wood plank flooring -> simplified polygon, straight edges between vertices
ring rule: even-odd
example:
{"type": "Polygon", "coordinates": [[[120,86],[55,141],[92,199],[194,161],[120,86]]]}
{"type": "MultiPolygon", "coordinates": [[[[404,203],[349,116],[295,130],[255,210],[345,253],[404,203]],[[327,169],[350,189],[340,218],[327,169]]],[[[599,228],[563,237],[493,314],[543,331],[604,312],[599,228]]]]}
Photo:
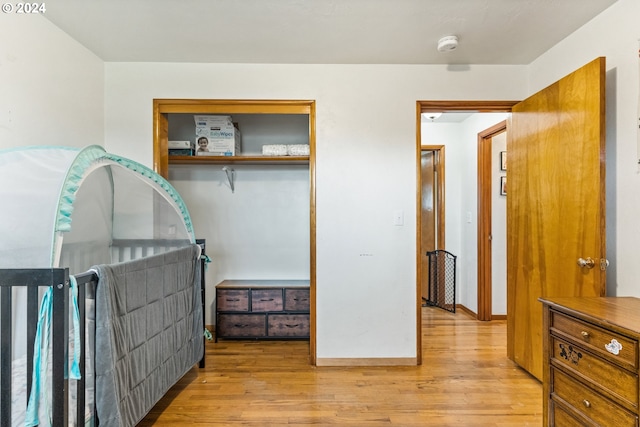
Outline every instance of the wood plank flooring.
{"type": "Polygon", "coordinates": [[[439,426],[460,426],[505,427],[540,426],[542,422],[542,386],[536,379],[518,367],[506,357],[506,321],[479,322],[463,312],[453,314],[437,308],[423,307],[423,365],[407,367],[313,367],[308,364],[309,342],[289,341],[223,341],[206,343],[206,369],[192,369],[152,410],[138,426],[174,426],[178,425],[211,426],[439,426]]]}

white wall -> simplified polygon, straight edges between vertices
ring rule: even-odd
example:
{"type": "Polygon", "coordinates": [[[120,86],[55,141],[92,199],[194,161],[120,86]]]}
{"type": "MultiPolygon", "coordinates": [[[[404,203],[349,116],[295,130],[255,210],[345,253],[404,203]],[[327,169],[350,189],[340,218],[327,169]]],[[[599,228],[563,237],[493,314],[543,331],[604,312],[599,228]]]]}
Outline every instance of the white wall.
{"type": "Polygon", "coordinates": [[[608,9],[532,63],[529,68],[529,92],[533,93],[545,87],[599,56],[606,56],[607,81],[606,86],[607,112],[606,116],[607,218],[607,257],[611,263],[607,275],[608,294],[612,296],[640,296],[640,265],[637,261],[638,245],[640,238],[640,226],[638,220],[640,209],[640,169],[638,165],[637,131],[637,117],[639,92],[638,43],[640,36],[640,3],[636,0],[619,0],[608,9]]]}
{"type": "Polygon", "coordinates": [[[206,238],[206,253],[211,259],[204,276],[209,285],[206,300],[205,321],[207,325],[215,325],[215,298],[213,286],[227,279],[247,279],[308,280],[310,276],[309,167],[300,165],[288,166],[227,165],[235,174],[233,193],[226,174],[222,169],[223,165],[171,165],[168,179],[181,195],[190,212],[197,238],[206,238]]]}
{"type": "MultiPolygon", "coordinates": [[[[108,150],[148,165],[152,163],[152,98],[289,99],[316,99],[317,279],[317,358],[411,358],[416,356],[416,196],[415,121],[417,100],[453,99],[522,99],[525,95],[525,66],[477,66],[448,69],[444,66],[291,65],[106,63],[106,144],[108,150]],[[395,210],[405,211],[405,226],[392,225],[395,210]]],[[[194,208],[193,216],[203,215],[194,208]]]]}
{"type": "Polygon", "coordinates": [[[53,145],[82,146],[94,144],[102,145],[104,134],[104,62],[41,16],[35,15],[2,14],[0,18],[0,104],[0,148],[35,145],[53,145]]]}

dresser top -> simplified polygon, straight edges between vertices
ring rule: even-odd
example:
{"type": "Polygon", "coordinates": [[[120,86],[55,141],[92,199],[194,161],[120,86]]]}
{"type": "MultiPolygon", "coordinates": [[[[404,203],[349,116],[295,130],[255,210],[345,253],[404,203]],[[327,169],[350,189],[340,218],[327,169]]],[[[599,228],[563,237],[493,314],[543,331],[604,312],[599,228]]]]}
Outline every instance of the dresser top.
{"type": "Polygon", "coordinates": [[[549,298],[538,298],[544,304],[579,318],[589,317],[590,321],[595,322],[605,327],[611,326],[624,329],[636,333],[640,333],[640,298],[632,297],[547,297],[549,298]]]}
{"type": "Polygon", "coordinates": [[[215,286],[217,289],[222,288],[230,289],[231,288],[284,288],[282,287],[291,288],[295,287],[306,288],[310,287],[309,280],[224,280],[215,286]]]}

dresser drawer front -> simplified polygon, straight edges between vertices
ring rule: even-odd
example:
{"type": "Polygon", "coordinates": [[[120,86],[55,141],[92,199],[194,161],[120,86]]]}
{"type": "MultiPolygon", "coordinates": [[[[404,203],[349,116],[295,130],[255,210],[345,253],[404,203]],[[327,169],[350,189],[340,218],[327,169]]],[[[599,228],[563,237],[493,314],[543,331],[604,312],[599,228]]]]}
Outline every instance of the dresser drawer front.
{"type": "Polygon", "coordinates": [[[552,399],[559,398],[563,400],[577,412],[590,419],[599,425],[609,425],[619,427],[637,427],[637,417],[632,414],[610,400],[599,394],[561,371],[553,368],[551,371],[552,391],[552,399]]]}
{"type": "Polygon", "coordinates": [[[234,311],[245,312],[249,311],[249,290],[223,289],[216,289],[216,303],[218,311],[234,311]]]}
{"type": "Polygon", "coordinates": [[[285,288],[285,305],[284,307],[285,311],[309,311],[310,307],[310,293],[309,289],[297,289],[285,288]]]}
{"type": "Polygon", "coordinates": [[[551,327],[552,333],[561,333],[580,343],[586,347],[594,349],[604,357],[621,364],[628,365],[629,369],[637,369],[638,365],[638,342],[622,335],[609,331],[562,314],[557,312],[551,311],[551,327]],[[614,354],[617,348],[618,354],[614,354]],[[616,341],[620,346],[616,346],[616,341]]]}
{"type": "Polygon", "coordinates": [[[264,289],[262,290],[252,289],[251,294],[251,311],[254,312],[283,311],[283,304],[282,289],[264,289]]]}
{"type": "Polygon", "coordinates": [[[563,365],[572,370],[581,374],[602,389],[608,391],[611,395],[626,401],[625,403],[637,408],[638,400],[638,376],[632,373],[595,356],[584,350],[583,348],[554,337],[552,340],[552,361],[563,365]]]}
{"type": "Polygon", "coordinates": [[[598,427],[596,424],[588,423],[585,421],[579,421],[571,415],[570,415],[568,411],[560,405],[558,405],[551,401],[550,408],[550,416],[551,420],[548,425],[558,427],[598,427]]]}
{"type": "Polygon", "coordinates": [[[220,337],[266,337],[266,316],[262,314],[220,314],[217,319],[218,323],[217,331],[220,337]]]}
{"type": "Polygon", "coordinates": [[[290,315],[280,314],[269,315],[268,324],[268,335],[271,337],[309,337],[310,323],[309,315],[305,314],[290,315]]]}

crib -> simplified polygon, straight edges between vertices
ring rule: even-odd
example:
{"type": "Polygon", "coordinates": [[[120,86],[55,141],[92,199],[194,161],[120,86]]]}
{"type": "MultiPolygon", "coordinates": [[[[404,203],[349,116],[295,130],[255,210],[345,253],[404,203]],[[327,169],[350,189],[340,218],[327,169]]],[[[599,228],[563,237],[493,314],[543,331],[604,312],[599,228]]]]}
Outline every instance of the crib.
{"type": "MultiPolygon", "coordinates": [[[[96,399],[96,360],[96,319],[96,295],[100,285],[100,277],[96,270],[69,275],[69,268],[35,268],[31,269],[0,269],[0,390],[0,426],[16,425],[17,419],[22,421],[26,407],[15,408],[16,402],[26,406],[26,396],[31,396],[34,365],[34,340],[36,336],[39,313],[38,307],[42,300],[43,289],[51,289],[52,301],[50,382],[50,418],[53,426],[84,425],[92,426],[101,425],[100,420],[105,414],[100,412],[100,401],[96,399]],[[80,320],[78,334],[83,357],[79,358],[80,380],[71,380],[65,374],[73,344],[70,310],[73,310],[71,287],[73,281],[77,286],[77,307],[80,320]],[[26,354],[23,363],[16,363],[13,333],[16,308],[26,313],[26,354]],[[24,365],[25,385],[15,383],[16,370],[24,365]],[[17,289],[25,289],[26,300],[22,297],[20,306],[16,307],[17,300],[14,296],[17,289]],[[24,392],[25,396],[21,398],[15,394],[24,392]],[[14,389],[22,385],[20,392],[14,389]]],[[[124,240],[113,241],[113,253],[114,265],[127,266],[130,259],[151,259],[162,256],[170,256],[175,250],[175,242],[167,242],[167,246],[158,250],[158,241],[124,240]]],[[[204,240],[196,240],[200,253],[195,280],[199,281],[198,298],[191,300],[200,305],[193,311],[193,321],[199,323],[201,340],[204,344],[204,303],[205,284],[203,271],[207,260],[204,240]]],[[[204,368],[204,351],[196,362],[204,368]]],[[[186,366],[193,365],[192,360],[186,362],[186,366]]]]}
{"type": "Polygon", "coordinates": [[[95,144],[83,148],[47,146],[16,147],[0,150],[0,238],[0,427],[18,424],[25,425],[70,425],[132,426],[138,423],[172,385],[197,363],[203,364],[204,342],[202,252],[204,244],[197,241],[188,209],[175,188],[162,177],[144,165],[107,151],[95,144]]]}

